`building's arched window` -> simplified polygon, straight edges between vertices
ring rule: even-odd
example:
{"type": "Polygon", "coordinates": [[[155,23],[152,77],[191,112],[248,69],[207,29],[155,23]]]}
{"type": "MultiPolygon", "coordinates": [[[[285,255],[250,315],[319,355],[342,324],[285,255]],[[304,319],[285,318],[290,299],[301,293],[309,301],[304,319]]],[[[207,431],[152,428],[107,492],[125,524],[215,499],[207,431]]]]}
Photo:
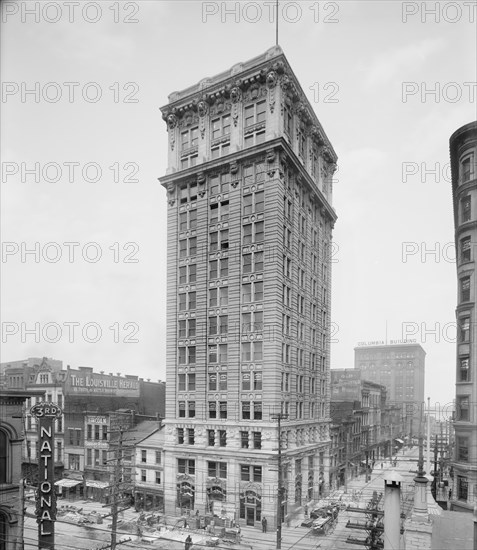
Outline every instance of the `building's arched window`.
{"type": "Polygon", "coordinates": [[[0,429],[0,483],[7,483],[7,463],[8,447],[9,443],[7,435],[4,431],[0,429]]]}

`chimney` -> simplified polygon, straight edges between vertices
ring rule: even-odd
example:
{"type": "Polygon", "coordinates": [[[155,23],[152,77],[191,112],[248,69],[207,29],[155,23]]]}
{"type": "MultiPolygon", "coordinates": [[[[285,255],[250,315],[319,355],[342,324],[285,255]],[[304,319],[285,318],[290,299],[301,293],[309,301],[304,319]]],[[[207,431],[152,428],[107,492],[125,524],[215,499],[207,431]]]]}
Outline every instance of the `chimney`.
{"type": "Polygon", "coordinates": [[[162,418],[159,413],[156,413],[156,418],[158,422],[159,428],[160,430],[162,427],[162,418]]]}
{"type": "Polygon", "coordinates": [[[393,469],[385,474],[384,479],[385,484],[384,505],[384,550],[399,550],[400,546],[400,503],[402,476],[393,469]]]}

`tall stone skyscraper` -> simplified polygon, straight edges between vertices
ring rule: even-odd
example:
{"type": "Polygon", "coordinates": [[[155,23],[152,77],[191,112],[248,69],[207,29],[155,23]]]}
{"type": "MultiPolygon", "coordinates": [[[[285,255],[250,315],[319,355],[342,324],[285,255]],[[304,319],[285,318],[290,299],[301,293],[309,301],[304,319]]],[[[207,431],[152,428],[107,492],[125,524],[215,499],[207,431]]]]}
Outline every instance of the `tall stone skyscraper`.
{"type": "Polygon", "coordinates": [[[455,430],[455,450],[453,466],[454,474],[453,480],[452,509],[463,511],[472,511],[477,498],[477,311],[476,307],[477,293],[477,276],[475,264],[477,249],[477,122],[472,122],[458,129],[450,138],[450,151],[456,251],[457,277],[458,282],[456,315],[457,327],[456,406],[454,426],[455,430]]]}
{"type": "Polygon", "coordinates": [[[338,158],[280,47],[272,47],[268,52],[169,96],[169,103],[161,109],[168,129],[168,170],[160,180],[168,195],[167,367],[165,497],[166,513],[175,513],[180,509],[223,512],[252,526],[266,516],[270,529],[276,525],[279,492],[282,517],[327,490],[329,436],[329,346],[331,281],[330,246],[336,215],[332,207],[332,178],[338,158]],[[282,450],[281,477],[278,471],[278,444],[282,450]]]}

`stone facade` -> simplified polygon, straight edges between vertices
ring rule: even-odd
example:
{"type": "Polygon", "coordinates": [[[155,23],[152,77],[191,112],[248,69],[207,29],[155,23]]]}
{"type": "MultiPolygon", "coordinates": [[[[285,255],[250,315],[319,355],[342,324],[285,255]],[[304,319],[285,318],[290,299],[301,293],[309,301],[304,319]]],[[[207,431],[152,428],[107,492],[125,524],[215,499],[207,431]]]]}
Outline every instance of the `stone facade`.
{"type": "Polygon", "coordinates": [[[475,256],[477,236],[477,216],[476,212],[477,190],[477,122],[472,122],[458,129],[450,138],[450,149],[453,199],[458,290],[458,301],[456,309],[457,332],[456,367],[456,407],[454,423],[455,435],[455,450],[453,468],[452,509],[471,512],[477,500],[477,310],[475,305],[477,296],[477,279],[475,267],[475,256]]]}
{"type": "Polygon", "coordinates": [[[208,512],[216,506],[253,526],[265,514],[271,527],[275,523],[278,491],[277,450],[280,440],[283,453],[283,515],[325,492],[328,477],[329,417],[329,348],[332,235],[336,215],[331,205],[333,173],[336,167],[336,155],[283,54],[277,46],[258,57],[189,88],[169,95],[169,104],[162,109],[169,133],[167,175],[161,178],[168,199],[168,302],[165,496],[166,514],[185,508],[208,512]],[[284,415],[280,435],[277,429],[277,415],[284,415]]]}

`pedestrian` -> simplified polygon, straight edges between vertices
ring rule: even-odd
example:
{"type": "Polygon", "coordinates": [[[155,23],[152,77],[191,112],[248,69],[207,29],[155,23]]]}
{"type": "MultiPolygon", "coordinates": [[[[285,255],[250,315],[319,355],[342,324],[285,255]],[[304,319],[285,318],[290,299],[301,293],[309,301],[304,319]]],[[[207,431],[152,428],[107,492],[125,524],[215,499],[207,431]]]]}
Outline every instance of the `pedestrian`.
{"type": "Polygon", "coordinates": [[[185,550],[190,550],[190,549],[192,546],[192,540],[190,535],[188,535],[185,541],[185,550]]]}
{"type": "Polygon", "coordinates": [[[381,469],[383,469],[383,464],[381,461],[381,469]]]}
{"type": "Polygon", "coordinates": [[[304,508],[304,513],[305,517],[308,517],[308,507],[306,504],[304,508]]]}
{"type": "Polygon", "coordinates": [[[448,497],[450,501],[451,500],[452,494],[452,488],[450,488],[448,493],[448,497]]]}
{"type": "Polygon", "coordinates": [[[262,522],[262,532],[265,533],[267,532],[267,520],[265,516],[263,516],[262,519],[261,524],[262,522]]]}
{"type": "Polygon", "coordinates": [[[184,528],[187,528],[188,526],[187,520],[188,519],[184,518],[184,528]]]}

